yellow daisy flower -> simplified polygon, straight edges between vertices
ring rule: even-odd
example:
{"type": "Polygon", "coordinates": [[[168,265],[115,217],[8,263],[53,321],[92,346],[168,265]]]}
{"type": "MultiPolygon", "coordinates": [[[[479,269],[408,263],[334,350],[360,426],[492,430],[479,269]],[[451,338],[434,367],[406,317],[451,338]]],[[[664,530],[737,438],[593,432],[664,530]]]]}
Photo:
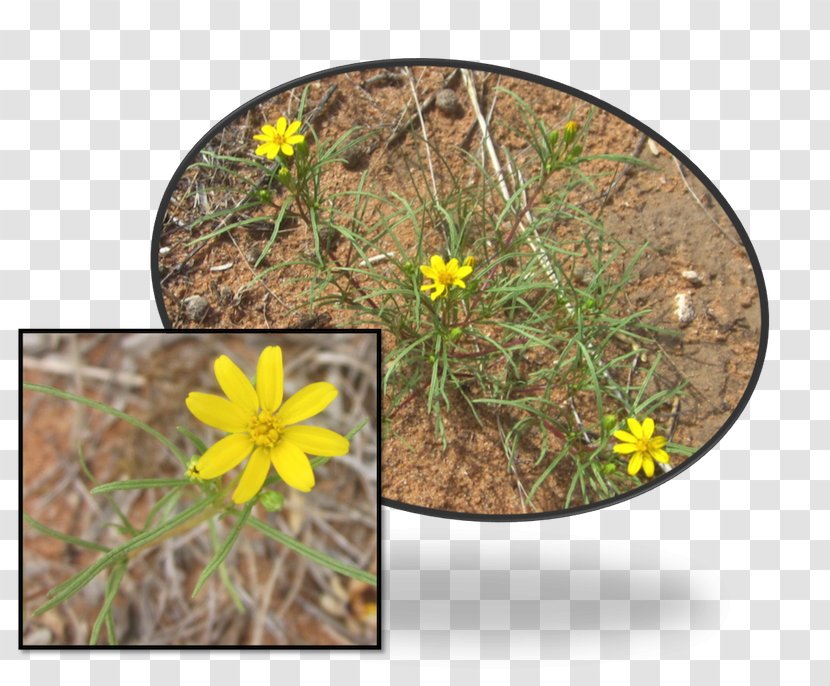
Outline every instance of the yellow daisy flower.
{"type": "Polygon", "coordinates": [[[196,392],[190,393],[185,402],[191,413],[202,422],[229,434],[214,444],[200,457],[193,470],[200,479],[214,479],[239,465],[246,457],[250,458],[232,498],[238,504],[246,502],[258,494],[265,481],[272,464],[283,481],[294,488],[307,493],[315,484],[315,477],[307,454],[330,457],[345,455],[350,447],[348,439],[328,429],[295,424],[323,411],[339,393],[331,383],[321,382],[308,384],[283,403],[283,368],[281,347],[271,346],[264,349],[258,360],[255,388],[239,367],[224,354],[215,361],[214,369],[217,380],[226,397],[196,392]]]}
{"type": "Polygon", "coordinates": [[[654,436],[654,421],[650,418],[646,418],[642,424],[635,418],[628,418],[627,423],[630,432],[619,430],[614,432],[614,437],[621,441],[613,447],[614,452],[621,454],[630,454],[627,472],[633,476],[642,469],[648,478],[653,476],[655,469],[654,462],[669,463],[669,454],[663,449],[667,443],[667,439],[663,436],[654,436]]]}
{"type": "Polygon", "coordinates": [[[449,287],[453,285],[463,288],[467,288],[463,279],[473,272],[474,258],[468,257],[462,267],[457,258],[452,258],[447,264],[439,255],[433,255],[430,260],[431,266],[421,265],[420,270],[426,278],[431,279],[433,283],[421,285],[420,290],[425,291],[435,289],[430,296],[433,301],[447,292],[449,287]]]}
{"type": "Polygon", "coordinates": [[[265,156],[271,161],[281,152],[287,156],[294,156],[294,146],[304,141],[304,135],[297,133],[302,125],[300,121],[294,121],[289,125],[285,117],[280,117],[276,123],[276,126],[266,125],[261,128],[263,133],[252,136],[256,140],[264,142],[256,148],[256,155],[265,156]]]}

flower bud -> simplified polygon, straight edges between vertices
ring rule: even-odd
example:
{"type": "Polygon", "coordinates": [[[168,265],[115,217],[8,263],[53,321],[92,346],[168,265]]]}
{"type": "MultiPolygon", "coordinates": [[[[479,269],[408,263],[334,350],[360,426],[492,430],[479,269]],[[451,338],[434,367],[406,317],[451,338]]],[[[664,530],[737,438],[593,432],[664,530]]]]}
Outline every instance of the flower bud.
{"type": "Polygon", "coordinates": [[[269,512],[276,512],[282,509],[284,501],[284,494],[274,491],[265,491],[260,494],[259,499],[259,503],[269,512]]]}
{"type": "Polygon", "coordinates": [[[601,422],[603,433],[608,434],[617,426],[618,421],[616,415],[612,414],[605,414],[602,418],[601,422]]]}
{"type": "Polygon", "coordinates": [[[564,128],[564,133],[563,138],[566,144],[571,143],[575,139],[579,129],[578,125],[575,121],[571,120],[567,122],[564,128]]]}
{"type": "Polygon", "coordinates": [[[185,476],[191,481],[197,481],[202,480],[196,467],[197,462],[198,464],[199,457],[194,455],[188,462],[186,468],[185,476]]]}
{"type": "Polygon", "coordinates": [[[475,257],[473,256],[467,256],[464,261],[463,266],[467,266],[475,268],[477,262],[475,257]]]}
{"type": "Polygon", "coordinates": [[[559,136],[559,132],[556,130],[552,130],[548,135],[548,145],[551,151],[554,150],[558,142],[559,136]]]}
{"type": "Polygon", "coordinates": [[[462,336],[463,332],[462,328],[458,327],[454,327],[454,328],[450,330],[448,337],[450,341],[455,341],[462,336]]]}

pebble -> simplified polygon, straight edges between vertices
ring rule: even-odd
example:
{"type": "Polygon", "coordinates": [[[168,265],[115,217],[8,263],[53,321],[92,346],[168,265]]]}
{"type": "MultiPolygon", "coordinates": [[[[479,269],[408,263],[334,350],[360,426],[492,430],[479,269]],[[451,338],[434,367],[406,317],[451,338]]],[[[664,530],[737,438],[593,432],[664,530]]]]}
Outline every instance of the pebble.
{"type": "Polygon", "coordinates": [[[262,253],[263,246],[253,244],[249,246],[245,253],[245,257],[248,262],[253,265],[259,258],[262,253]]]}
{"type": "Polygon", "coordinates": [[[341,155],[342,159],[342,166],[348,170],[358,170],[364,167],[368,161],[368,149],[363,146],[354,146],[346,151],[341,155]]]}
{"type": "Polygon", "coordinates": [[[221,304],[226,305],[230,304],[234,299],[234,292],[230,287],[226,285],[222,285],[219,289],[219,300],[221,304]]]}
{"type": "Polygon", "coordinates": [[[688,325],[695,317],[695,310],[692,302],[690,293],[686,292],[680,292],[675,295],[675,302],[676,306],[675,310],[675,314],[682,327],[688,325]]]}
{"type": "Polygon", "coordinates": [[[703,279],[696,271],[692,270],[686,270],[681,273],[682,277],[694,286],[698,287],[703,285],[703,279]]]}
{"type": "Polygon", "coordinates": [[[580,285],[587,286],[592,282],[596,275],[592,269],[585,267],[577,267],[574,271],[574,278],[580,285]]]}
{"type": "Polygon", "coordinates": [[[458,116],[463,112],[457,94],[451,89],[446,88],[441,90],[436,94],[435,103],[437,108],[443,113],[449,116],[458,116]]]}
{"type": "Polygon", "coordinates": [[[210,308],[208,301],[202,295],[194,295],[185,298],[183,302],[185,315],[192,321],[202,321],[207,314],[210,308]]]}

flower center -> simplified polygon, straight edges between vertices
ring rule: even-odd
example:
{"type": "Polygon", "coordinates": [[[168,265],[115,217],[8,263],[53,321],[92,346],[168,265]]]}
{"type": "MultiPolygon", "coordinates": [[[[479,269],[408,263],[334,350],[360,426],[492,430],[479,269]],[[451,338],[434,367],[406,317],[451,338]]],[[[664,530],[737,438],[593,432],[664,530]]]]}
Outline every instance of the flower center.
{"type": "Polygon", "coordinates": [[[287,137],[282,134],[275,132],[273,136],[273,142],[277,145],[281,146],[282,144],[286,143],[286,138],[287,137]]]}
{"type": "Polygon", "coordinates": [[[644,439],[638,439],[636,443],[636,450],[639,452],[648,452],[649,442],[644,439]]]}
{"type": "Polygon", "coordinates": [[[248,429],[251,440],[255,445],[263,447],[274,447],[277,443],[280,437],[281,431],[281,426],[274,415],[267,410],[263,410],[250,421],[248,429]]]}
{"type": "Polygon", "coordinates": [[[455,278],[453,274],[448,271],[444,271],[437,274],[437,281],[442,284],[446,286],[452,285],[455,278]]]}

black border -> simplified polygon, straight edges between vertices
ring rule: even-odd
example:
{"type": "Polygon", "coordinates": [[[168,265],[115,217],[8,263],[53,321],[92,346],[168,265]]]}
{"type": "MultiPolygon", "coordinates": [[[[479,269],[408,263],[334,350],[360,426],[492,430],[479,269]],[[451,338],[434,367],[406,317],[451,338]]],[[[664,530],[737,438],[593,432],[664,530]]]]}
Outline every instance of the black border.
{"type": "Polygon", "coordinates": [[[52,333],[67,334],[84,334],[107,333],[125,335],[135,333],[150,333],[164,335],[185,333],[197,335],[204,334],[338,334],[347,333],[374,334],[376,339],[377,369],[377,413],[378,437],[380,437],[381,414],[382,330],[377,328],[357,329],[202,329],[187,330],[159,329],[109,329],[103,328],[87,329],[79,328],[57,329],[18,329],[18,547],[18,650],[25,651],[33,650],[38,651],[61,650],[84,651],[112,650],[121,651],[171,650],[176,651],[232,650],[249,651],[304,651],[308,650],[341,651],[382,651],[382,573],[383,566],[382,555],[381,477],[382,441],[377,442],[377,464],[376,551],[378,564],[377,569],[377,616],[376,643],[356,646],[332,645],[219,645],[177,646],[148,644],[134,645],[80,645],[70,644],[24,645],[23,640],[23,475],[23,334],[52,333]]]}
{"type": "Polygon", "coordinates": [[[157,258],[164,215],[172,195],[182,175],[204,145],[227,125],[256,105],[286,91],[320,79],[338,75],[343,73],[399,66],[428,66],[462,68],[493,73],[528,81],[550,88],[556,89],[583,100],[625,121],[661,145],[691,171],[718,203],[729,218],[739,235],[752,265],[758,289],[761,318],[761,327],[758,353],[751,377],[741,398],[734,410],[714,436],[679,466],[649,482],[618,496],[585,506],[554,511],[516,515],[491,515],[440,510],[422,507],[383,497],[381,501],[383,505],[418,514],[452,519],[491,522],[529,521],[555,518],[588,512],[618,504],[661,485],[689,468],[723,438],[745,408],[761,374],[769,337],[769,303],[761,266],[747,233],[736,214],[718,188],[684,153],[653,129],[622,110],[574,87],[537,75],[505,67],[461,60],[418,58],[411,59],[399,58],[342,65],[301,77],[263,93],[244,104],[215,124],[196,144],[185,157],[175,172],[162,197],[153,230],[150,260],[154,294],[160,317],[165,328],[170,328],[171,324],[164,306],[157,258]]]}

